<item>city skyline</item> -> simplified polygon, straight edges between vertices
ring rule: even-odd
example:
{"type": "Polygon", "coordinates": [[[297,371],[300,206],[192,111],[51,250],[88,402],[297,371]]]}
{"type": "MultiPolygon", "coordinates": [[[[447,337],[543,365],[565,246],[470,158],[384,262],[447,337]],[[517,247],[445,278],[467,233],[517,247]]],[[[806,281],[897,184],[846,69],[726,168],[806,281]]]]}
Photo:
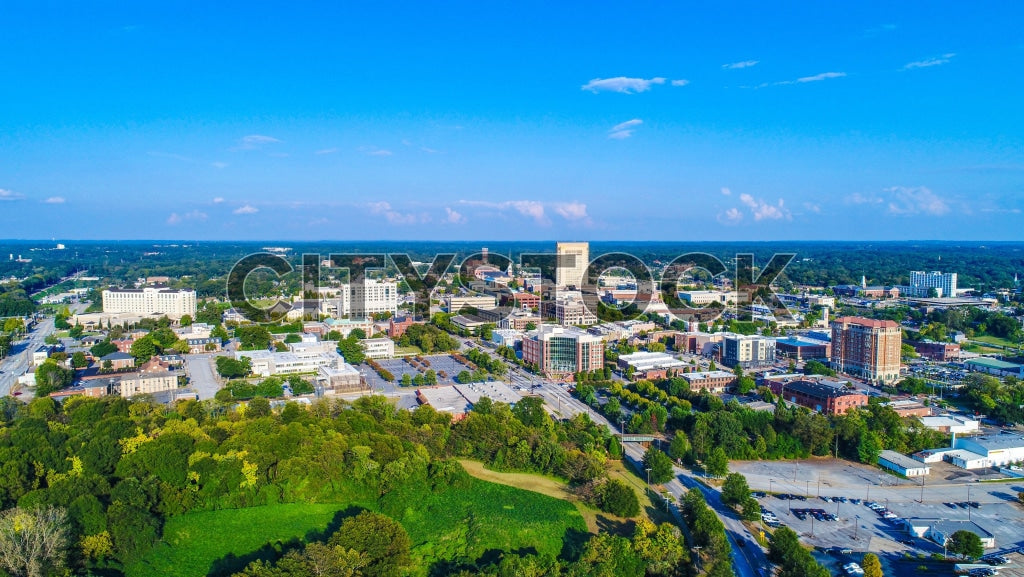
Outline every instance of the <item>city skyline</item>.
{"type": "Polygon", "coordinates": [[[464,4],[438,9],[416,6],[292,7],[284,14],[254,7],[207,6],[199,16],[174,8],[104,4],[66,7],[57,13],[29,5],[8,9],[8,58],[0,68],[14,87],[0,96],[0,237],[26,239],[369,240],[711,240],[1018,240],[1024,188],[1024,121],[1017,111],[1024,47],[1015,29],[1024,8],[1006,4],[983,13],[954,3],[896,6],[873,3],[855,8],[812,6],[795,15],[748,3],[725,8],[519,5],[515,10],[464,4]]]}

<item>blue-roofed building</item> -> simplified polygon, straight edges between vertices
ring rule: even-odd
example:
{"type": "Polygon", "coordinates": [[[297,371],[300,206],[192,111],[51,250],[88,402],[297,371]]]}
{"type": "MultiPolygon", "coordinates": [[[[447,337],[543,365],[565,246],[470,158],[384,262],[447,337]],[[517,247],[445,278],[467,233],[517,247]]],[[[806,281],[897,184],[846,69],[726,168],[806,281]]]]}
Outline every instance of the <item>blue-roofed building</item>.
{"type": "Polygon", "coordinates": [[[788,358],[798,361],[813,359],[825,359],[829,357],[829,345],[823,342],[819,342],[790,337],[780,338],[776,340],[776,349],[777,353],[788,358]]]}

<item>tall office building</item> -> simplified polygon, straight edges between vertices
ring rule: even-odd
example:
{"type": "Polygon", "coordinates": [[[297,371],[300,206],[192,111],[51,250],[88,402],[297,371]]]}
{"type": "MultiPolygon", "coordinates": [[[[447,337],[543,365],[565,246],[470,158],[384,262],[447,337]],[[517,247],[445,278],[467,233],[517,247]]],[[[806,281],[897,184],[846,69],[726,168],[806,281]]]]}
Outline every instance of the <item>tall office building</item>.
{"type": "Polygon", "coordinates": [[[900,325],[892,320],[877,320],[858,317],[841,317],[832,322],[832,364],[839,372],[866,379],[875,383],[889,384],[898,380],[900,372],[902,333],[900,325]]]}
{"type": "Polygon", "coordinates": [[[928,297],[931,289],[935,289],[940,297],[957,297],[957,273],[943,273],[939,271],[923,272],[925,271],[911,271],[909,287],[914,294],[912,296],[928,297]]]}
{"type": "Polygon", "coordinates": [[[165,315],[171,318],[179,318],[185,315],[196,316],[196,294],[194,290],[188,289],[172,289],[160,286],[153,286],[140,289],[128,289],[112,288],[102,291],[103,313],[128,313],[144,315],[165,315]]]}
{"type": "Polygon", "coordinates": [[[558,242],[556,246],[556,253],[558,257],[556,272],[556,286],[562,288],[571,286],[581,288],[590,261],[589,256],[589,242],[558,242]]]}

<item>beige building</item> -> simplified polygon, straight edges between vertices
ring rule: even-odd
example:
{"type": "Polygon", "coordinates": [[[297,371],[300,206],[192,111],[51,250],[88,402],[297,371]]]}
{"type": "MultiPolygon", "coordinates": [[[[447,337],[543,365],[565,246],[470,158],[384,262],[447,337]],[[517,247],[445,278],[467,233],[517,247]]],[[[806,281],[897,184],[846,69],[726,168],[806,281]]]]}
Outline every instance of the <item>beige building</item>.
{"type": "Polygon", "coordinates": [[[562,288],[571,286],[581,288],[590,261],[589,254],[589,242],[558,242],[556,246],[557,259],[556,264],[556,286],[562,288]]]}
{"type": "Polygon", "coordinates": [[[902,331],[899,324],[890,320],[877,320],[858,317],[841,317],[832,322],[832,364],[839,372],[866,379],[872,382],[887,384],[895,382],[899,378],[902,340],[902,331]]]}
{"type": "Polygon", "coordinates": [[[391,358],[395,356],[395,343],[389,338],[370,338],[359,341],[360,345],[363,349],[366,357],[373,359],[391,358]]]}
{"type": "Polygon", "coordinates": [[[107,289],[102,292],[103,313],[129,313],[143,315],[165,315],[171,318],[180,318],[185,315],[196,316],[196,294],[194,290],[188,289],[172,289],[157,286],[138,289],[123,289],[115,288],[107,289]]]}
{"type": "Polygon", "coordinates": [[[126,398],[142,394],[151,394],[176,389],[178,386],[178,379],[175,373],[165,371],[148,373],[142,372],[122,375],[120,378],[119,390],[121,396],[126,398]]]}
{"type": "Polygon", "coordinates": [[[444,303],[445,307],[449,313],[456,313],[463,308],[489,309],[493,309],[497,307],[497,302],[494,296],[477,295],[467,296],[459,296],[452,295],[444,297],[444,303]]]}

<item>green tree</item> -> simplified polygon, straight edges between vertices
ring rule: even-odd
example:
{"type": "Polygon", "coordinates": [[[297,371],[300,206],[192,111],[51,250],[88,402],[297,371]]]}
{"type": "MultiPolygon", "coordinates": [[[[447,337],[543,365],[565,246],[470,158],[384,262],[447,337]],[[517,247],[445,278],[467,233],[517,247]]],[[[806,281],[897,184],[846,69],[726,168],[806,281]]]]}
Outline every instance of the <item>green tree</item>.
{"type": "Polygon", "coordinates": [[[84,353],[80,351],[73,353],[71,361],[72,367],[77,368],[83,368],[88,366],[88,361],[84,353]]]}
{"type": "Polygon", "coordinates": [[[965,530],[959,530],[950,535],[947,545],[948,551],[968,559],[976,559],[982,556],[984,552],[983,545],[981,539],[976,533],[965,530]]]}
{"type": "Polygon", "coordinates": [[[680,461],[688,458],[691,450],[691,446],[689,440],[681,430],[677,430],[669,446],[668,451],[670,457],[678,461],[680,461]]]}
{"type": "Polygon", "coordinates": [[[634,517],[640,513],[639,501],[633,489],[620,480],[612,479],[601,485],[597,491],[599,508],[604,511],[620,517],[634,517]]]}
{"type": "Polygon", "coordinates": [[[157,352],[157,346],[152,337],[148,335],[133,342],[131,346],[130,353],[135,359],[137,363],[143,363],[151,359],[157,352]]]}
{"type": "Polygon", "coordinates": [[[712,451],[705,463],[705,466],[708,474],[714,477],[720,477],[728,474],[728,458],[724,449],[720,446],[716,446],[712,451]]]}
{"type": "Polygon", "coordinates": [[[117,346],[111,343],[109,339],[108,339],[96,344],[89,349],[93,357],[98,359],[109,354],[118,351],[117,346]]]}
{"type": "Polygon", "coordinates": [[[866,553],[862,559],[861,566],[864,572],[864,577],[884,577],[884,575],[880,561],[877,555],[873,553],[866,553]]]}
{"type": "Polygon", "coordinates": [[[48,395],[52,392],[62,389],[68,386],[72,383],[74,376],[74,372],[59,365],[52,359],[47,359],[44,363],[37,368],[35,373],[36,391],[36,397],[42,397],[48,395]]]}
{"type": "Polygon", "coordinates": [[[328,541],[328,546],[339,546],[347,550],[353,550],[364,555],[367,561],[362,573],[368,577],[396,577],[402,574],[403,569],[411,564],[410,546],[411,542],[405,529],[395,521],[381,514],[365,511],[356,516],[345,520],[334,535],[328,541]]]}
{"type": "Polygon", "coordinates": [[[259,418],[268,416],[271,414],[271,410],[269,402],[265,397],[257,397],[249,400],[245,413],[248,418],[259,418]]]}
{"type": "Polygon", "coordinates": [[[643,464],[645,469],[650,469],[649,475],[651,483],[656,484],[661,484],[670,481],[674,476],[673,464],[670,458],[663,452],[659,450],[652,445],[646,451],[643,458],[643,464]]]}
{"type": "Polygon", "coordinates": [[[738,473],[729,473],[726,477],[721,490],[721,498],[724,504],[736,506],[745,502],[750,496],[750,490],[747,482],[744,476],[738,473]]]}

